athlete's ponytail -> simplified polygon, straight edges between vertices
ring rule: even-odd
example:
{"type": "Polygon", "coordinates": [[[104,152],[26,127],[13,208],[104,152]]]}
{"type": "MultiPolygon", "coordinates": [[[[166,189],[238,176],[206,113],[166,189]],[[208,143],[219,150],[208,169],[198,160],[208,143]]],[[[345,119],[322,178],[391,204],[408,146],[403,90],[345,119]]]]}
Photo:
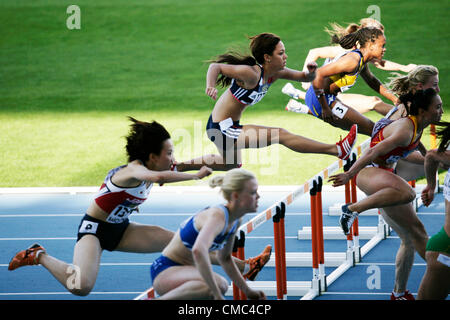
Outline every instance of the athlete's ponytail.
{"type": "Polygon", "coordinates": [[[391,91],[398,95],[402,95],[406,94],[416,88],[418,84],[424,85],[433,76],[438,75],[438,69],[431,65],[419,65],[412,70],[406,75],[394,74],[398,76],[390,79],[389,87],[391,91]]]}
{"type": "MultiPolygon", "coordinates": [[[[256,65],[256,61],[254,57],[250,55],[245,55],[238,52],[233,51],[229,51],[225,53],[218,56],[214,59],[207,62],[214,63],[224,63],[234,65],[247,65],[251,66],[256,65]]],[[[222,74],[221,73],[216,81],[216,85],[218,85],[221,87],[225,87],[231,84],[232,79],[222,74]]]]}
{"type": "Polygon", "coordinates": [[[240,168],[236,168],[225,172],[227,173],[223,175],[219,175],[212,177],[209,181],[209,186],[213,188],[220,187],[223,196],[227,201],[231,200],[231,196],[232,192],[238,192],[243,190],[245,182],[252,179],[255,179],[255,175],[251,172],[247,170],[240,168]]]}
{"type": "Polygon", "coordinates": [[[341,47],[345,49],[351,49],[358,45],[361,48],[366,46],[366,43],[371,42],[373,43],[379,36],[383,35],[383,31],[379,29],[372,27],[366,27],[360,29],[357,31],[346,35],[340,38],[338,42],[341,47]]]}
{"type": "Polygon", "coordinates": [[[425,90],[419,90],[414,93],[410,92],[401,96],[399,98],[406,108],[408,115],[414,115],[414,116],[418,115],[420,109],[427,110],[431,103],[433,98],[438,94],[433,88],[429,88],[425,90]]]}
{"type": "Polygon", "coordinates": [[[330,23],[330,28],[326,27],[325,32],[329,34],[331,38],[331,44],[339,44],[339,40],[343,37],[347,35],[355,32],[362,28],[369,27],[374,27],[379,29],[384,32],[384,27],[378,20],[371,18],[362,18],[359,22],[359,24],[355,23],[350,23],[346,28],[337,23],[330,23]]]}
{"type": "MultiPolygon", "coordinates": [[[[251,54],[244,54],[231,50],[225,53],[218,56],[214,59],[207,62],[214,63],[225,63],[235,65],[247,65],[252,66],[258,63],[262,65],[265,61],[264,60],[264,54],[272,55],[274,51],[276,46],[280,41],[280,37],[274,34],[270,33],[262,33],[255,36],[249,37],[247,38],[251,40],[250,45],[251,54]]],[[[231,84],[232,79],[221,74],[216,81],[216,85],[223,87],[225,87],[231,84]]]]}

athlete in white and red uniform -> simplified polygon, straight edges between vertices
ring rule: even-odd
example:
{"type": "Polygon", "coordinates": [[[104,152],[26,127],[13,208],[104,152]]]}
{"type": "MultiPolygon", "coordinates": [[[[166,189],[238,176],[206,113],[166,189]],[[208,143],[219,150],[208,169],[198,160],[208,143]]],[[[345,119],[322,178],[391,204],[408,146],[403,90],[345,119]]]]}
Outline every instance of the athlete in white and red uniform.
{"type": "MultiPolygon", "coordinates": [[[[130,118],[133,123],[131,131],[127,139],[128,164],[112,169],[107,175],[99,191],[91,203],[78,228],[78,235],[73,257],[73,266],[49,255],[41,245],[35,244],[15,255],[9,265],[9,271],[25,265],[41,264],[70,292],[77,295],[88,295],[95,284],[103,250],[143,253],[161,252],[173,237],[174,233],[158,226],[144,225],[130,222],[128,217],[147,199],[153,183],[168,183],[203,178],[211,174],[212,170],[204,165],[196,174],[179,172],[170,170],[174,162],[173,151],[173,144],[167,131],[157,122],[147,123],[130,118]]],[[[246,262],[240,260],[236,261],[241,271],[254,272],[260,270],[263,264],[259,257],[250,259],[246,262]],[[254,270],[253,265],[259,270],[254,270]]]]}

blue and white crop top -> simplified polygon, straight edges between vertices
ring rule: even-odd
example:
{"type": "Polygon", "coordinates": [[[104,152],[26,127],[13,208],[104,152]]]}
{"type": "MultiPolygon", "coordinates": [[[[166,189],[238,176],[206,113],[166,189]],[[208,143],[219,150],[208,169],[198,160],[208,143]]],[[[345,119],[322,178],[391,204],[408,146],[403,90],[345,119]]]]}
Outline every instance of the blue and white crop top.
{"type": "Polygon", "coordinates": [[[273,81],[272,82],[272,78],[267,79],[269,83],[263,84],[264,78],[264,70],[261,65],[257,64],[261,69],[261,75],[258,83],[256,87],[252,89],[245,89],[238,85],[236,80],[232,79],[231,85],[229,89],[233,97],[237,100],[242,104],[247,105],[253,105],[260,101],[264,97],[273,81]]]}
{"type": "MultiPolygon", "coordinates": [[[[192,249],[193,246],[198,236],[199,232],[195,227],[194,218],[195,220],[196,215],[194,215],[183,222],[180,227],[179,233],[181,239],[183,243],[188,249],[192,249]]],[[[237,219],[228,232],[226,234],[226,230],[228,225],[229,213],[227,208],[223,205],[218,205],[213,207],[219,208],[224,211],[225,217],[225,224],[224,228],[218,236],[214,239],[209,251],[220,250],[224,247],[228,239],[235,231],[239,223],[237,219]]]]}

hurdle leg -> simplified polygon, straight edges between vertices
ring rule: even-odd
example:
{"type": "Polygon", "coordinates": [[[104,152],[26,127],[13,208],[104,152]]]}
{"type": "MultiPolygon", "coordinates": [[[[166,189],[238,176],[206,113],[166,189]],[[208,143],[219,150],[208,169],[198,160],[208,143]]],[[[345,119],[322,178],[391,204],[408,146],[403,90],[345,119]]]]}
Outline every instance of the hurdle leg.
{"type": "MultiPolygon", "coordinates": [[[[355,257],[355,261],[356,263],[360,262],[361,258],[361,250],[359,242],[359,224],[358,217],[357,217],[354,222],[352,226],[353,240],[353,250],[355,257]]],[[[357,192],[356,179],[353,177],[350,182],[351,190],[351,202],[353,203],[357,202],[357,192]]]]}
{"type": "Polygon", "coordinates": [[[318,245],[317,259],[318,261],[319,276],[321,288],[321,291],[324,292],[327,290],[326,275],[325,271],[324,256],[324,247],[323,224],[323,220],[322,197],[322,179],[320,176],[318,179],[318,184],[316,198],[316,229],[318,245]]]}
{"type": "Polygon", "coordinates": [[[275,262],[276,276],[277,298],[278,300],[282,300],[284,296],[283,270],[283,266],[282,259],[283,261],[282,247],[280,235],[280,221],[281,211],[279,207],[276,208],[276,213],[273,217],[274,242],[275,246],[275,262]]]}
{"type": "MultiPolygon", "coordinates": [[[[233,289],[233,300],[240,300],[240,289],[236,286],[234,282],[233,283],[232,285],[233,289]]],[[[239,241],[237,237],[235,237],[234,245],[233,247],[232,256],[238,258],[238,245],[239,241]]]]}
{"type": "Polygon", "coordinates": [[[287,296],[287,278],[286,259],[285,226],[285,205],[283,201],[280,205],[280,211],[281,209],[280,216],[279,230],[281,249],[281,254],[282,274],[282,278],[284,300],[287,296]]]}
{"type": "MultiPolygon", "coordinates": [[[[240,237],[238,242],[237,251],[237,257],[242,260],[244,261],[245,259],[245,249],[244,251],[245,243],[245,234],[242,230],[240,233],[240,237]]],[[[247,298],[243,291],[241,290],[239,290],[240,301],[241,300],[247,300],[247,298]]]]}
{"type": "MultiPolygon", "coordinates": [[[[355,264],[355,255],[353,249],[353,238],[352,229],[347,236],[347,245],[346,258],[350,265],[354,266],[355,264]]],[[[350,203],[351,201],[350,181],[345,184],[345,203],[350,203]]]]}
{"type": "Polygon", "coordinates": [[[316,291],[319,296],[321,291],[319,272],[318,265],[318,242],[317,227],[316,223],[317,219],[316,220],[317,210],[317,184],[315,180],[313,183],[313,187],[310,191],[311,220],[312,249],[312,266],[313,270],[312,289],[316,291]]]}

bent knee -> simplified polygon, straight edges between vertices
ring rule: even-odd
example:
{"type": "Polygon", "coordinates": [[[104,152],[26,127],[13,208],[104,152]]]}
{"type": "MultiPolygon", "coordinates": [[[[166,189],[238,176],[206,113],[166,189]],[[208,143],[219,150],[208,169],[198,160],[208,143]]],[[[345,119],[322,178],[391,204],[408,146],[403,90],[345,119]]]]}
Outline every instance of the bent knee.
{"type": "Polygon", "coordinates": [[[71,279],[68,279],[66,285],[68,290],[73,294],[79,296],[85,296],[89,295],[93,288],[95,284],[96,283],[88,280],[81,279],[81,281],[77,283],[77,281],[71,281],[71,279]]]}
{"type": "Polygon", "coordinates": [[[89,295],[93,288],[94,287],[88,286],[87,287],[73,288],[68,290],[73,294],[79,296],[85,296],[89,295]]]}
{"type": "Polygon", "coordinates": [[[219,289],[224,296],[227,291],[229,286],[227,280],[225,278],[221,277],[217,279],[217,284],[219,288],[219,289]]]}

